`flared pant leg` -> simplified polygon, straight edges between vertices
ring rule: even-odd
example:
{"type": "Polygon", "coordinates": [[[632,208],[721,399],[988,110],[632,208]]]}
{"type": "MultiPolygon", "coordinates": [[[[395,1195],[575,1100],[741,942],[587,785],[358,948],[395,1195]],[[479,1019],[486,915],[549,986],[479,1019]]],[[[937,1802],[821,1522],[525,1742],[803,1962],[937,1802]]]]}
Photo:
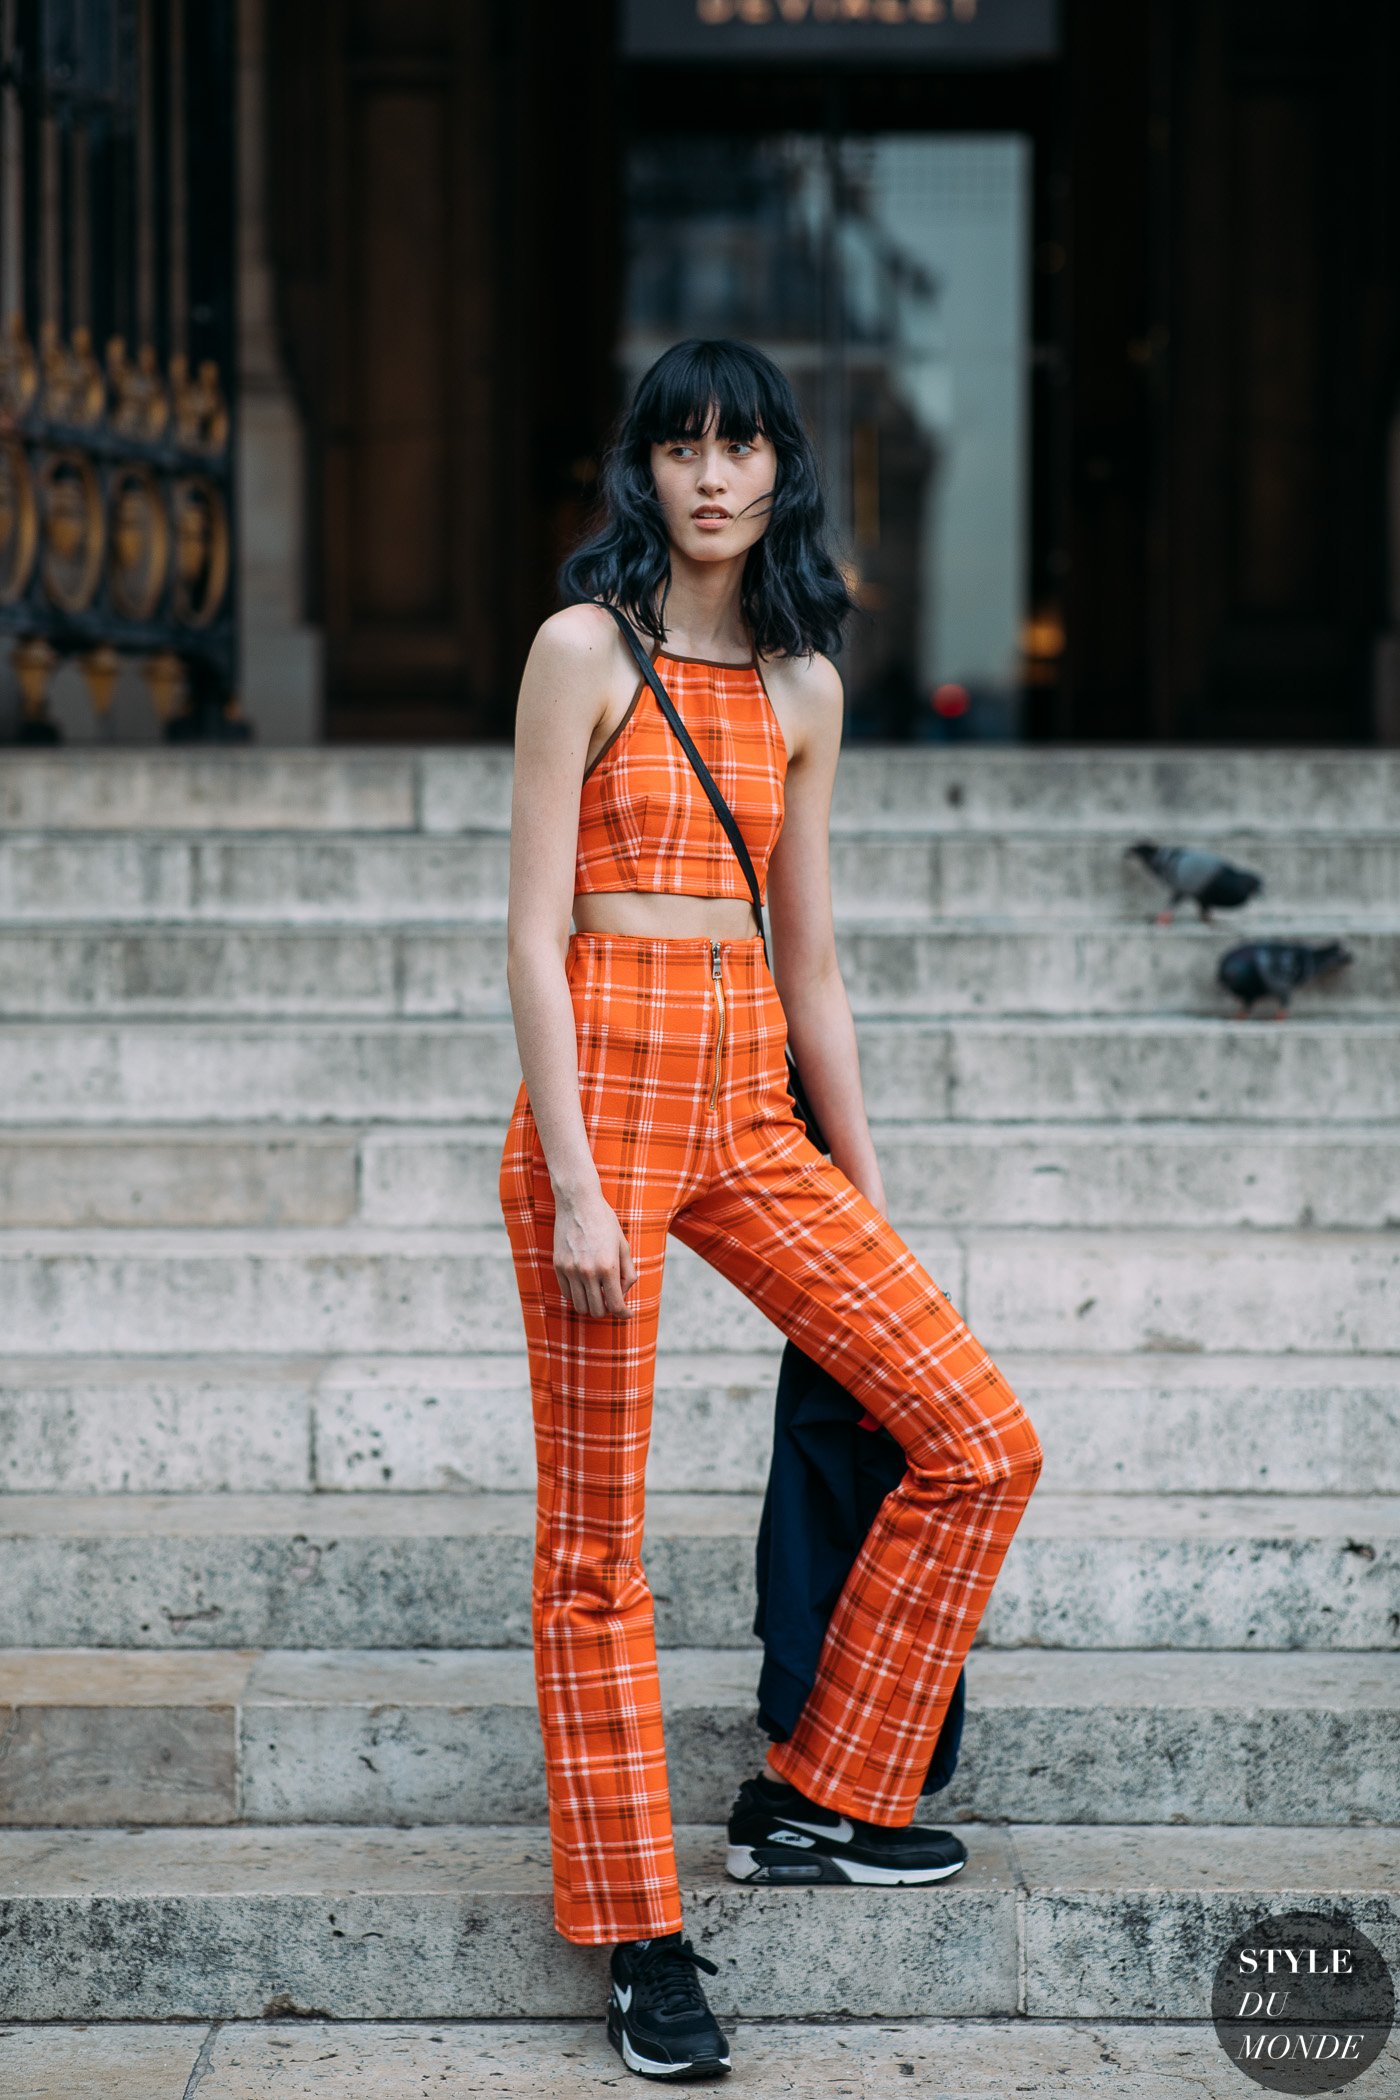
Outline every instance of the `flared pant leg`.
{"type": "Polygon", "coordinates": [[[792,1124],[775,1119],[734,1130],[720,1175],[676,1220],[671,1229],[756,1303],[781,1331],[832,1372],[897,1439],[907,1455],[907,1472],[882,1502],[828,1623],[815,1681],[792,1735],[769,1754],[772,1766],[812,1800],[875,1824],[909,1823],[958,1675],[1042,1465],[1042,1449],[1030,1420],[998,1368],[891,1224],[792,1124]]]}
{"type": "Polygon", "coordinates": [[[520,1090],[504,1147],[499,1188],[519,1287],[529,1359],[538,1484],[531,1602],[535,1676],[548,1794],[556,1927],[571,1942],[598,1944],[665,1934],[681,1925],[655,1641],[653,1600],[642,1562],[646,1466],[652,1422],[657,1333],[668,1224],[701,1179],[703,1104],[711,1081],[710,1048],[717,1024],[708,969],[708,943],[575,934],[569,947],[568,974],[577,1019],[580,1105],[603,1192],[619,1219],[637,1272],[626,1317],[576,1313],[553,1268],[555,1197],[524,1087],[520,1090]]]}
{"type": "Polygon", "coordinates": [[[681,1925],[655,1641],[653,1599],[642,1564],[645,1471],[651,1423],[655,1349],[667,1225],[634,1217],[624,1223],[637,1272],[631,1319],[589,1317],[567,1307],[552,1268],[552,1207],[536,1226],[518,1209],[508,1217],[529,1343],[538,1486],[531,1604],[535,1683],[547,1775],[556,1926],[565,1937],[581,1943],[606,1943],[669,1933],[681,1925]]]}

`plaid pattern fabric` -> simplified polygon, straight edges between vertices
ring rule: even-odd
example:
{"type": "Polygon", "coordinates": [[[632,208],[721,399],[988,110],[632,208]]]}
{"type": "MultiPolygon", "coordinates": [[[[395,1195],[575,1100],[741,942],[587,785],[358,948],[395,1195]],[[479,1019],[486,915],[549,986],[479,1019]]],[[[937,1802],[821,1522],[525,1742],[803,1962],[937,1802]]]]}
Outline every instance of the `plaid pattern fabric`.
{"type": "MultiPolygon", "coordinates": [[[[657,891],[749,900],[749,891],[737,859],[694,772],[644,679],[639,679],[629,710],[586,772],[581,788],[575,892],[657,891]]],[[[783,823],[787,748],[757,665],[724,665],[652,651],[652,660],[666,689],[739,824],[764,896],[768,860],[783,823]]]]}
{"type": "Polygon", "coordinates": [[[785,1017],[757,937],[720,942],[723,1037],[709,939],[573,934],[566,962],[578,1033],[581,1105],[603,1188],[624,1227],[638,1272],[630,1320],[576,1314],[552,1267],[554,1198],[523,1085],[501,1158],[500,1193],[519,1281],[529,1353],[538,1464],[538,1506],[532,1604],[536,1683],[547,1771],[557,1928],[569,1940],[591,1944],[667,1933],[681,1926],[649,1586],[640,1559],[659,1305],[667,1232],[696,1249],[887,1424],[909,1454],[904,1482],[886,1498],[831,1619],[814,1687],[793,1736],[774,1753],[779,1770],[813,1799],[872,1823],[907,1824],[954,1684],[1043,1460],[1035,1430],[1002,1376],[892,1226],[807,1139],[785,1092],[785,1017]]]}

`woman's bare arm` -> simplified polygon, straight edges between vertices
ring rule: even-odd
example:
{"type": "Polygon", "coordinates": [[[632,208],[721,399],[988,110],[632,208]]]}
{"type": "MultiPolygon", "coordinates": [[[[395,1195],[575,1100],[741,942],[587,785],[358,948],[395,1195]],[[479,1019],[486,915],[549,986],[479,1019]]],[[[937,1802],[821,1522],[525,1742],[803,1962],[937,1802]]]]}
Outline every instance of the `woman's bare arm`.
{"type": "Polygon", "coordinates": [[[878,1209],[885,1211],[885,1192],[864,1106],[855,1028],[836,953],[829,876],[830,806],[841,739],[843,692],[839,672],[820,654],[809,663],[791,659],[781,670],[781,690],[796,731],[786,782],[784,826],[768,867],[768,905],[772,934],[774,978],[788,1019],[790,1043],[814,1112],[829,1143],[832,1160],[878,1209]]]}
{"type": "Polygon", "coordinates": [[[555,1197],[554,1267],[577,1312],[630,1316],[624,1294],[636,1277],[621,1224],[604,1196],[589,1144],[580,1101],[575,1019],[565,968],[576,856],[580,790],[588,747],[607,706],[610,673],[622,644],[610,615],[579,606],[552,616],[538,631],[523,674],[516,721],[508,917],[508,985],[522,1072],[555,1197]]]}

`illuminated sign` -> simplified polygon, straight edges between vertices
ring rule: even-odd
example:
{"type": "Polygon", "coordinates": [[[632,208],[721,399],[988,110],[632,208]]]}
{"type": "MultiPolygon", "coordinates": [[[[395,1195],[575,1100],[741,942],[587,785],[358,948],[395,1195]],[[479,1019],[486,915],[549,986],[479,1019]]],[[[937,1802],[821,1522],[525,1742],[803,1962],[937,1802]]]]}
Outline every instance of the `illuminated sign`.
{"type": "Polygon", "coordinates": [[[623,0],[622,52],[628,58],[681,60],[711,58],[783,59],[789,62],[887,59],[903,64],[1003,63],[1054,56],[1058,48],[1056,0],[623,0]]]}

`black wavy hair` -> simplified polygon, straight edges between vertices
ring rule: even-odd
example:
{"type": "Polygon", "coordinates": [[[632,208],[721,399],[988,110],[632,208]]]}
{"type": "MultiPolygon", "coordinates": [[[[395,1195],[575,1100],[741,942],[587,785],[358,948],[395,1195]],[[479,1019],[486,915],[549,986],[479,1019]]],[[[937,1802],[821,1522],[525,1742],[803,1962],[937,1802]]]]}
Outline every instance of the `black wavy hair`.
{"type": "Polygon", "coordinates": [[[816,456],[790,381],[770,356],[740,340],[691,338],[671,346],[643,375],[610,440],[601,468],[598,507],[588,535],[560,567],[558,582],[565,603],[604,598],[621,607],[644,633],[665,644],[664,610],[671,583],[670,543],[651,468],[651,445],[701,437],[714,410],[722,439],[748,441],[760,430],[776,450],[776,482],[766,530],[748,551],[741,586],[741,611],[759,654],[807,655],[836,652],[854,602],[828,545],[827,516],[816,456]]]}

